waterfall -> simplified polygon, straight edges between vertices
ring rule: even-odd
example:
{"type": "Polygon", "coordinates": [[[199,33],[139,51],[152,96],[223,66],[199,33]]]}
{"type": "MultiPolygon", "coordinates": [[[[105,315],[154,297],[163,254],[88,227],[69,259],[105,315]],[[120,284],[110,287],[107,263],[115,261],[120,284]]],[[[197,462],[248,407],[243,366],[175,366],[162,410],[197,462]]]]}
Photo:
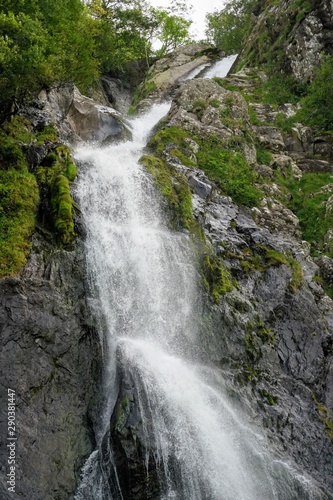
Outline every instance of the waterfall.
{"type": "Polygon", "coordinates": [[[86,146],[78,148],[75,156],[82,166],[76,190],[86,231],[86,246],[88,270],[95,314],[98,318],[105,365],[102,412],[97,432],[97,447],[83,468],[81,481],[76,496],[76,500],[127,500],[144,497],[134,492],[124,492],[114,459],[110,436],[110,420],[123,377],[126,391],[130,385],[131,395],[123,398],[124,413],[134,409],[145,454],[144,459],[147,475],[153,461],[161,487],[151,498],[158,500],[282,500],[318,498],[307,479],[299,474],[289,465],[270,454],[264,434],[250,423],[248,418],[230,397],[220,371],[204,363],[201,354],[199,320],[201,309],[200,279],[195,264],[195,252],[189,235],[170,231],[164,218],[160,197],[151,178],[139,161],[151,129],[169,111],[169,103],[154,105],[149,113],[133,120],[133,140],[106,147],[86,146]]]}

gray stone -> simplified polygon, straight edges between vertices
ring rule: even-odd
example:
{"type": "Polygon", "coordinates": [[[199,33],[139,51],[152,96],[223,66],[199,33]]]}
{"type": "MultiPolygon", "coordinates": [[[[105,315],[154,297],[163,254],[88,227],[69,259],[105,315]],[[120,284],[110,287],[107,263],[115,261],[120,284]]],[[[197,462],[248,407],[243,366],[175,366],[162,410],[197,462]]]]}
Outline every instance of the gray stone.
{"type": "MultiPolygon", "coordinates": [[[[100,373],[99,363],[101,354],[98,337],[92,324],[86,301],[86,291],[83,285],[85,266],[82,242],[78,242],[72,251],[57,250],[36,234],[33,241],[33,248],[26,267],[19,278],[2,279],[0,284],[1,300],[0,316],[1,336],[1,364],[2,370],[1,401],[7,401],[7,387],[16,391],[17,459],[16,495],[9,494],[6,485],[6,468],[2,469],[0,486],[1,498],[32,498],[40,500],[59,498],[71,498],[76,486],[79,469],[93,448],[94,444],[89,416],[89,407],[92,400],[96,396],[100,373]]],[[[2,412],[0,418],[1,435],[5,438],[7,431],[6,413],[2,412]]],[[[6,447],[1,447],[1,462],[5,464],[7,452],[6,447]]]]}

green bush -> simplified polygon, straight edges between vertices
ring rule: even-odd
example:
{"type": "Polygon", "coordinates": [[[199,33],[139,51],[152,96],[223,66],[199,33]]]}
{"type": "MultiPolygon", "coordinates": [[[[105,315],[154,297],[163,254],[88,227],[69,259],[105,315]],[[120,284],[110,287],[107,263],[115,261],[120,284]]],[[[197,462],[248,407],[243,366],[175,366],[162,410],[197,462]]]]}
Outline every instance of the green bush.
{"type": "Polygon", "coordinates": [[[231,196],[236,203],[252,207],[258,205],[260,198],[260,192],[255,186],[256,176],[245,160],[241,152],[228,149],[216,136],[211,136],[204,139],[196,138],[196,140],[200,146],[197,156],[199,168],[203,170],[211,180],[216,181],[225,194],[231,196]]]}
{"type": "Polygon", "coordinates": [[[333,57],[329,56],[323,56],[321,60],[321,66],[317,71],[313,80],[308,89],[308,93],[301,101],[301,109],[297,115],[298,119],[308,125],[316,127],[321,131],[333,131],[333,57]]]}

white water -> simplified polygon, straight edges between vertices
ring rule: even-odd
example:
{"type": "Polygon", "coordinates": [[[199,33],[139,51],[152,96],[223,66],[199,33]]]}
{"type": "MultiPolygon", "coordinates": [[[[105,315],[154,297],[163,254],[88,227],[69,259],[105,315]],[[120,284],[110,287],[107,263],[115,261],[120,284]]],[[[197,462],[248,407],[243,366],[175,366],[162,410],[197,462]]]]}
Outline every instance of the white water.
{"type": "Polygon", "coordinates": [[[237,55],[232,55],[222,59],[205,72],[204,77],[205,78],[211,78],[216,77],[223,78],[227,75],[231,68],[237,57],[237,55]]]}
{"type": "MultiPolygon", "coordinates": [[[[197,328],[200,311],[200,301],[193,252],[190,240],[186,235],[168,231],[154,185],[142,166],[138,162],[151,129],[168,110],[169,104],[156,105],[148,114],[133,121],[134,140],[105,148],[85,147],[77,151],[77,159],[85,165],[79,178],[77,193],[87,232],[86,248],[91,285],[96,297],[96,313],[99,317],[103,340],[106,372],[105,377],[105,405],[99,428],[98,445],[108,428],[115,396],[115,374],[118,355],[126,369],[133,374],[136,385],[137,405],[143,416],[143,431],[153,435],[157,462],[164,473],[166,489],[162,499],[191,500],[259,500],[308,498],[306,480],[282,463],[270,456],[264,439],[235,408],[227,396],[222,377],[217,369],[199,364],[195,355],[200,343],[200,332],[197,328]],[[170,467],[171,461],[178,464],[177,482],[170,467]]],[[[111,498],[107,483],[98,465],[99,450],[96,450],[87,462],[76,498],[100,500],[111,498]]]]}

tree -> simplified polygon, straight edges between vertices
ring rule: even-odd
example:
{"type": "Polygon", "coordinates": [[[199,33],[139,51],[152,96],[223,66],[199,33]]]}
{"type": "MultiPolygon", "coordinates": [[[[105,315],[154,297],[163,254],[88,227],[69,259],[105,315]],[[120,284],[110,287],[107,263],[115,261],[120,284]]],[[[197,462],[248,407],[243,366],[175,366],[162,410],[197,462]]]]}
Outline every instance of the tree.
{"type": "Polygon", "coordinates": [[[253,4],[253,0],[230,0],[221,11],[216,11],[210,14],[207,14],[206,18],[208,25],[206,32],[208,40],[227,54],[235,54],[240,52],[244,36],[249,26],[251,13],[253,4]]]}
{"type": "Polygon", "coordinates": [[[93,36],[94,22],[81,0],[59,0],[52,2],[45,0],[20,0],[16,2],[8,0],[0,0],[0,103],[3,110],[7,111],[13,101],[21,101],[32,95],[45,86],[50,85],[57,81],[74,81],[84,91],[98,76],[98,61],[93,56],[95,42],[93,36]]]}

